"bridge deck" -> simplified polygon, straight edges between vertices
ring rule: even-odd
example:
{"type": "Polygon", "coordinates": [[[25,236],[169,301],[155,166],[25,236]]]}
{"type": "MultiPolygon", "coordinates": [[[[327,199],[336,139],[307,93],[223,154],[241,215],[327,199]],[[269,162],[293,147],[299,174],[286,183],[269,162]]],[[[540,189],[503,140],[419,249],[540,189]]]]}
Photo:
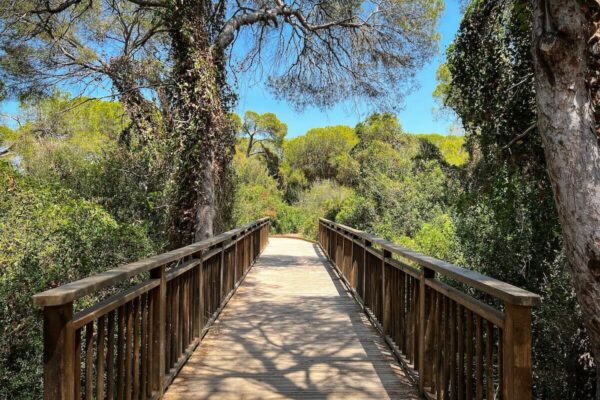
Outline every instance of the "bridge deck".
{"type": "Polygon", "coordinates": [[[267,248],[230,301],[215,324],[183,368],[166,393],[165,399],[277,399],[284,398],[419,399],[417,392],[382,340],[329,266],[317,245],[297,239],[271,238],[267,248]]]}

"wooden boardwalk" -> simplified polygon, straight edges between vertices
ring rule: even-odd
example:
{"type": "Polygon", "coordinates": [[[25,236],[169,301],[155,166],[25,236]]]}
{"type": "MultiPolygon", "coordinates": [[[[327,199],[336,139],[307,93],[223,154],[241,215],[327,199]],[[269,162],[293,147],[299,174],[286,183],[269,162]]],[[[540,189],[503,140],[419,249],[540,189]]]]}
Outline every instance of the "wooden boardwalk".
{"type": "Polygon", "coordinates": [[[268,246],[204,339],[177,376],[165,395],[164,399],[279,399],[288,398],[339,399],[419,399],[417,391],[394,358],[391,352],[332,270],[318,246],[298,239],[271,238],[268,246]]]}

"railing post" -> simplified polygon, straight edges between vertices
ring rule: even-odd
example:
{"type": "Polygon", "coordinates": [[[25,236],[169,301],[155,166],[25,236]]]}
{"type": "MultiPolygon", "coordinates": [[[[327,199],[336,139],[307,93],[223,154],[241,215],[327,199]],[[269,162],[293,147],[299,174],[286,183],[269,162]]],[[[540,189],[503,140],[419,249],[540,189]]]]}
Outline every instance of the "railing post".
{"type": "Polygon", "coordinates": [[[503,355],[502,388],[503,394],[502,398],[514,400],[530,400],[532,397],[532,372],[531,349],[531,307],[505,303],[505,321],[502,339],[503,355]]]}
{"type": "Polygon", "coordinates": [[[384,336],[389,333],[390,318],[391,298],[388,292],[389,292],[390,287],[389,283],[390,279],[385,275],[386,269],[386,258],[391,258],[391,252],[384,249],[383,252],[382,262],[381,266],[382,270],[382,319],[382,325],[384,336]]]}
{"type": "Polygon", "coordinates": [[[430,378],[428,375],[429,368],[434,361],[427,356],[431,353],[428,348],[428,344],[426,338],[431,334],[427,331],[431,329],[431,327],[428,323],[429,317],[427,309],[426,292],[427,294],[426,283],[426,279],[433,279],[435,276],[435,271],[425,267],[423,267],[420,274],[419,289],[419,322],[418,343],[419,389],[422,394],[430,378]]]}
{"type": "Polygon", "coordinates": [[[232,239],[234,242],[234,264],[233,268],[234,280],[234,286],[236,285],[239,278],[237,275],[237,269],[238,249],[238,239],[236,234],[232,239]]]}
{"type": "Polygon", "coordinates": [[[225,258],[224,256],[225,252],[225,247],[224,243],[221,244],[220,258],[220,262],[219,293],[219,308],[222,306],[225,295],[224,290],[224,284],[223,280],[224,280],[225,258]]]}
{"type": "Polygon", "coordinates": [[[153,312],[153,348],[152,355],[153,359],[151,363],[152,388],[157,394],[156,398],[160,398],[164,392],[165,386],[165,380],[166,328],[166,307],[167,293],[166,268],[164,265],[152,270],[150,275],[152,279],[160,279],[160,284],[152,293],[152,300],[154,305],[153,312]]]}
{"type": "Polygon", "coordinates": [[[363,252],[363,269],[362,290],[362,294],[361,296],[364,304],[366,305],[366,289],[367,259],[367,255],[368,253],[367,248],[372,246],[371,242],[367,240],[364,241],[363,252]]]}
{"type": "Polygon", "coordinates": [[[44,371],[43,375],[44,383],[44,400],[50,400],[59,399],[72,400],[74,396],[74,333],[70,323],[73,317],[73,303],[70,302],[65,304],[57,306],[48,306],[43,309],[44,317],[44,371]]]}

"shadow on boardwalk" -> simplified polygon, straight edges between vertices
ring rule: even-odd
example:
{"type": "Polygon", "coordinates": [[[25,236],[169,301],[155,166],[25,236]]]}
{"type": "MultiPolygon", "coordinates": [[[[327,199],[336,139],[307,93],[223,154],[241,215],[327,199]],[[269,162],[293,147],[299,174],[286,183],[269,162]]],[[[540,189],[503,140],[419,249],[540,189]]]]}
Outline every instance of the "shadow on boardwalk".
{"type": "Polygon", "coordinates": [[[192,399],[215,398],[259,399],[289,398],[418,399],[417,393],[387,347],[327,264],[317,245],[303,241],[284,238],[272,238],[267,249],[225,309],[220,318],[182,370],[166,394],[166,399],[192,399]]]}

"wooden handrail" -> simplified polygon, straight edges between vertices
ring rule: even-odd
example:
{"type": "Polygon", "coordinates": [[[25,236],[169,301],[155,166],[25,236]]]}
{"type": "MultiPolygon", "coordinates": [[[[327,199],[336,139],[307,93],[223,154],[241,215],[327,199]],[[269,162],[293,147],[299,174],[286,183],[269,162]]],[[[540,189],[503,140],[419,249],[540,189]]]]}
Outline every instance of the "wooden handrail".
{"type": "Polygon", "coordinates": [[[51,289],[33,296],[34,304],[41,307],[60,305],[68,303],[107,287],[112,286],[142,273],[149,271],[161,265],[167,264],[207,249],[250,231],[270,219],[266,217],[239,228],[234,229],[208,239],[168,252],[118,267],[96,275],[78,280],[56,288],[51,289]]]}
{"type": "Polygon", "coordinates": [[[530,400],[532,395],[531,332],[531,307],[540,303],[540,296],[501,281],[416,252],[365,232],[321,218],[319,222],[319,244],[346,285],[399,359],[418,383],[421,393],[430,399],[491,399],[530,400]],[[487,294],[503,303],[503,309],[499,310],[439,280],[440,275],[487,294]],[[412,261],[412,266],[393,258],[393,255],[412,261]]]}
{"type": "Polygon", "coordinates": [[[534,306],[540,304],[540,296],[523,289],[510,284],[479,273],[417,252],[362,231],[328,220],[321,218],[322,223],[348,233],[377,245],[393,254],[403,257],[443,275],[481,291],[506,302],[517,305],[528,306],[534,306]]]}
{"type": "Polygon", "coordinates": [[[269,218],[264,218],[203,241],[182,248],[126,265],[37,294],[33,298],[34,303],[44,309],[44,399],[80,399],[83,394],[86,399],[96,398],[123,399],[159,399],[192,353],[267,244],[270,225],[269,218]],[[121,290],[74,315],[73,302],[85,296],[95,294],[107,287],[127,283],[130,278],[148,272],[139,284],[121,290]]]}

